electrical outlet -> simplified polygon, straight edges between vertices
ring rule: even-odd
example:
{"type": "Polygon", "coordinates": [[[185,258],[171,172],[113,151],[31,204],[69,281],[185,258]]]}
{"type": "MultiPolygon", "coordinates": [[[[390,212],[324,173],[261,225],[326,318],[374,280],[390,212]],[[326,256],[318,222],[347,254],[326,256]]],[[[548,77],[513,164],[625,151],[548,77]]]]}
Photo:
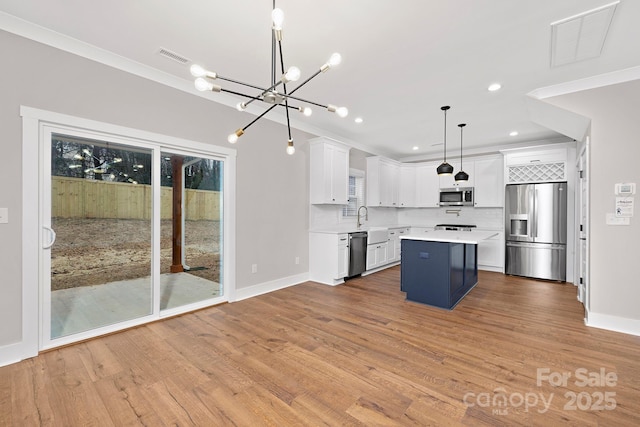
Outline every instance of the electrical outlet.
{"type": "Polygon", "coordinates": [[[258,268],[257,264],[252,264],[251,268],[251,272],[253,273],[257,273],[258,269],[258,268]]]}
{"type": "Polygon", "coordinates": [[[295,264],[298,265],[300,264],[300,259],[299,257],[295,257],[295,264]]]}
{"type": "Polygon", "coordinates": [[[8,223],[8,208],[0,208],[0,223],[8,223]]]}

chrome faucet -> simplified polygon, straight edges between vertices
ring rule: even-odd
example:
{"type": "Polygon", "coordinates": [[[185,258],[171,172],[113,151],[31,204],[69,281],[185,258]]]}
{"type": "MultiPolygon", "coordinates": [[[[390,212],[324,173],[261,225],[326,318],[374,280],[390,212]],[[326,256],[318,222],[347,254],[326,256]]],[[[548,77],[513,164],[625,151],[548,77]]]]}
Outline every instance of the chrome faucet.
{"type": "Polygon", "coordinates": [[[358,208],[357,215],[357,228],[358,230],[361,226],[362,225],[361,220],[360,210],[363,208],[365,209],[365,220],[369,221],[368,220],[368,209],[367,207],[363,205],[358,208]]]}

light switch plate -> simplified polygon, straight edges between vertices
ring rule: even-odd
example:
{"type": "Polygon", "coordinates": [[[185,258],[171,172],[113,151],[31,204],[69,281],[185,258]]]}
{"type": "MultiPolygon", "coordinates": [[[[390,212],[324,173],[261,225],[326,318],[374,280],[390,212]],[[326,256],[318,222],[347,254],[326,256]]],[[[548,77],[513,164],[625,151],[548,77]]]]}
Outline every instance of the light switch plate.
{"type": "Polygon", "coordinates": [[[606,224],[609,225],[630,225],[630,218],[628,217],[618,217],[613,213],[607,213],[606,216],[606,224]]]}
{"type": "Polygon", "coordinates": [[[0,223],[8,223],[8,208],[0,208],[0,223]]]}

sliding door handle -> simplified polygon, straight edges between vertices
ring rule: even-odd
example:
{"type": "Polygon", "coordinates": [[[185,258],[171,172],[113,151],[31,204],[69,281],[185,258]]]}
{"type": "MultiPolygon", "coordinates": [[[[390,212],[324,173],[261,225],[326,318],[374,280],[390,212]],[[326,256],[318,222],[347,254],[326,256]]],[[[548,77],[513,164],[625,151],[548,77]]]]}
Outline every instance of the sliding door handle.
{"type": "Polygon", "coordinates": [[[49,236],[50,240],[48,244],[43,244],[43,249],[50,249],[53,245],[54,244],[56,239],[56,235],[55,231],[51,228],[43,225],[43,229],[49,232],[49,236]]]}

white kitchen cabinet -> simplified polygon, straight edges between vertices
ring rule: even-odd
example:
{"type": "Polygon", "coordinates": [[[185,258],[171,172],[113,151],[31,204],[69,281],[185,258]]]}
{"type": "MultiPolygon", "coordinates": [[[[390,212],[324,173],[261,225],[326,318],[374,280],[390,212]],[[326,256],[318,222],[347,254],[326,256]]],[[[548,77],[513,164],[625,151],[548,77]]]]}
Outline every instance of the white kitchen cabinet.
{"type": "Polygon", "coordinates": [[[387,248],[387,261],[391,263],[400,260],[400,251],[397,245],[399,241],[398,230],[396,229],[389,229],[389,236],[387,248]]]}
{"type": "Polygon", "coordinates": [[[393,160],[377,156],[367,158],[366,185],[366,201],[368,206],[375,207],[398,207],[399,203],[399,185],[400,163],[393,160]]]}
{"type": "Polygon", "coordinates": [[[405,228],[393,228],[389,229],[389,237],[387,249],[387,262],[390,263],[397,262],[401,260],[401,243],[400,236],[409,234],[409,228],[407,227],[405,228]]]}
{"type": "Polygon", "coordinates": [[[503,157],[499,156],[475,161],[474,170],[475,177],[474,194],[474,207],[504,207],[503,157]]]}
{"type": "Polygon", "coordinates": [[[474,162],[473,160],[465,159],[463,157],[463,163],[462,163],[464,170],[469,176],[469,181],[455,182],[455,176],[460,170],[460,161],[451,160],[447,161],[454,167],[454,172],[450,175],[443,175],[439,176],[440,188],[473,187],[475,179],[474,162]]]}
{"type": "Polygon", "coordinates": [[[416,164],[402,164],[400,167],[399,194],[399,207],[417,207],[417,168],[416,164]]]}
{"type": "Polygon", "coordinates": [[[310,141],[310,204],[329,204],[346,205],[348,201],[349,150],[349,147],[336,141],[330,140],[326,138],[317,138],[310,141]]]}
{"type": "Polygon", "coordinates": [[[349,266],[349,242],[347,233],[338,235],[337,257],[338,261],[337,268],[337,273],[334,278],[334,279],[338,280],[348,276],[349,266]]]}
{"type": "Polygon", "coordinates": [[[523,149],[502,150],[505,156],[505,184],[516,183],[559,182],[568,180],[567,160],[568,158],[568,149],[565,144],[560,148],[548,147],[533,149],[529,148],[523,149]]]}
{"type": "Polygon", "coordinates": [[[436,172],[437,167],[439,163],[434,162],[430,163],[419,163],[416,167],[416,207],[439,207],[439,178],[436,172]]]}
{"type": "Polygon", "coordinates": [[[486,270],[500,272],[504,272],[504,232],[499,232],[496,236],[479,242],[478,245],[478,268],[482,270],[486,270]]]}
{"type": "Polygon", "coordinates": [[[371,244],[367,246],[367,251],[366,270],[372,270],[388,263],[387,258],[387,254],[388,242],[379,243],[371,244]]]}
{"type": "Polygon", "coordinates": [[[348,234],[344,233],[340,234],[329,233],[311,232],[309,235],[309,276],[310,280],[331,285],[336,285],[344,282],[344,277],[348,276],[349,256],[349,249],[348,234]]]}

